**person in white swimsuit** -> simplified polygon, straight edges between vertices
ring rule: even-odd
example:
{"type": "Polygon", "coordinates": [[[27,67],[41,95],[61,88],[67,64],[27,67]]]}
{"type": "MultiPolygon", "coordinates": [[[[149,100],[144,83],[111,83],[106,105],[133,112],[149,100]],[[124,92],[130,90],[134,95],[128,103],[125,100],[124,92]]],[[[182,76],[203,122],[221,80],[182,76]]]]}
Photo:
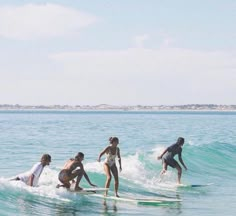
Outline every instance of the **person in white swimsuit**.
{"type": "Polygon", "coordinates": [[[36,163],[31,169],[30,171],[21,174],[10,180],[19,180],[30,186],[34,187],[38,185],[38,182],[41,174],[45,166],[50,164],[51,160],[51,156],[49,154],[45,154],[41,156],[41,161],[36,163]]]}
{"type": "MultiPolygon", "coordinates": [[[[106,154],[106,158],[104,162],[104,170],[107,177],[105,185],[105,188],[109,188],[112,177],[111,174],[111,172],[113,176],[115,181],[115,196],[118,197],[119,197],[118,193],[119,181],[118,174],[118,170],[116,164],[116,156],[118,159],[119,163],[120,173],[122,170],[121,161],[120,150],[117,146],[119,143],[119,139],[116,137],[110,137],[109,140],[110,141],[110,145],[105,148],[100,154],[98,158],[98,160],[100,163],[102,155],[106,154]]],[[[107,192],[109,191],[105,191],[105,196],[107,196],[107,192]]]]}

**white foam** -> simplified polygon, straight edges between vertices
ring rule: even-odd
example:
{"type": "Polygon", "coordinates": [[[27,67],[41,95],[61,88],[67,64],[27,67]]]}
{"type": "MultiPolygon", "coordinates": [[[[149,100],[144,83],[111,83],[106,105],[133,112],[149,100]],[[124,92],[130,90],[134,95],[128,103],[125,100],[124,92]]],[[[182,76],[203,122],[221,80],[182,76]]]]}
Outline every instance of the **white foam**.
{"type": "Polygon", "coordinates": [[[45,168],[39,179],[39,186],[37,187],[31,187],[25,184],[24,182],[20,181],[9,181],[10,179],[5,178],[1,178],[0,181],[1,189],[8,190],[6,191],[18,192],[29,193],[39,196],[37,195],[41,196],[64,201],[69,201],[72,199],[68,199],[68,193],[65,189],[60,190],[56,188],[57,183],[58,185],[58,180],[57,175],[58,177],[58,172],[49,168],[45,168]]]}
{"type": "Polygon", "coordinates": [[[138,151],[135,155],[131,155],[127,157],[122,159],[122,164],[123,169],[121,174],[119,175],[122,177],[126,179],[131,180],[134,182],[138,182],[146,180],[145,179],[146,174],[147,176],[146,170],[143,163],[139,161],[139,155],[138,151]]]}
{"type": "Polygon", "coordinates": [[[98,173],[104,173],[103,164],[105,162],[101,161],[103,162],[99,162],[95,161],[96,162],[92,162],[84,164],[84,169],[87,171],[98,173]]]}
{"type": "Polygon", "coordinates": [[[158,156],[165,150],[167,146],[166,146],[159,145],[155,147],[152,149],[153,154],[155,157],[156,159],[157,157],[158,156]]]}

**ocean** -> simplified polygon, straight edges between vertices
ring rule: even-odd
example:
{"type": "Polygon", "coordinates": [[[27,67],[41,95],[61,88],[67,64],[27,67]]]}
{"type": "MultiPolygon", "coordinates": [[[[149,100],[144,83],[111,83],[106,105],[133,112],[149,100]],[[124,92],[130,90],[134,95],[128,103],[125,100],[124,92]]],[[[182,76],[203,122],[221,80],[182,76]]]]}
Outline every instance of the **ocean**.
{"type": "MultiPolygon", "coordinates": [[[[8,111],[0,111],[0,145],[1,149],[0,166],[1,173],[0,178],[0,216],[56,215],[58,216],[91,215],[145,215],[192,216],[196,215],[211,216],[232,216],[236,214],[235,204],[236,200],[236,112],[221,112],[217,111],[203,112],[194,112],[180,111],[176,112],[106,111],[28,111],[8,111]],[[91,181],[99,187],[104,187],[106,177],[103,170],[102,162],[97,162],[98,155],[108,144],[108,138],[116,135],[120,141],[119,145],[122,161],[122,170],[119,174],[119,193],[121,197],[146,198],[152,199],[163,198],[174,198],[182,201],[176,202],[146,203],[136,203],[117,200],[105,200],[101,197],[71,193],[62,188],[56,189],[58,181],[57,177],[60,170],[66,161],[76,155],[80,151],[85,154],[84,167],[91,181]],[[177,179],[176,170],[170,168],[160,181],[159,174],[162,168],[161,161],[156,158],[165,148],[174,143],[180,136],[185,138],[182,156],[188,170],[183,169],[182,184],[186,185],[195,184],[211,184],[205,187],[178,187],[176,183],[177,179]],[[37,162],[44,153],[51,154],[52,160],[50,166],[46,167],[41,175],[38,187],[32,188],[20,182],[8,180],[13,177],[28,170],[37,162]]],[[[109,195],[114,196],[114,182],[112,178],[109,195]]],[[[80,185],[85,188],[90,187],[83,177],[80,185]]]]}

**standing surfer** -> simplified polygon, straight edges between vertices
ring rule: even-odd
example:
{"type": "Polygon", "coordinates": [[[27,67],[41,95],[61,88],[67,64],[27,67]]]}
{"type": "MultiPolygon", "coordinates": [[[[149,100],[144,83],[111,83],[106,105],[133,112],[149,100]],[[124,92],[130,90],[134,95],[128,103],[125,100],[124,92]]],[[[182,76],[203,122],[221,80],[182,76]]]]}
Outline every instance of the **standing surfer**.
{"type": "Polygon", "coordinates": [[[178,172],[178,179],[177,183],[180,184],[181,182],[182,169],[178,162],[174,159],[174,157],[177,153],[179,161],[185,169],[186,171],[187,169],[187,168],[183,161],[182,156],[182,147],[184,144],[184,138],[180,137],[179,137],[176,143],[171,145],[164,150],[161,155],[157,157],[158,160],[162,159],[163,168],[160,175],[164,174],[167,170],[167,167],[170,166],[173,168],[176,168],[178,172]]]}

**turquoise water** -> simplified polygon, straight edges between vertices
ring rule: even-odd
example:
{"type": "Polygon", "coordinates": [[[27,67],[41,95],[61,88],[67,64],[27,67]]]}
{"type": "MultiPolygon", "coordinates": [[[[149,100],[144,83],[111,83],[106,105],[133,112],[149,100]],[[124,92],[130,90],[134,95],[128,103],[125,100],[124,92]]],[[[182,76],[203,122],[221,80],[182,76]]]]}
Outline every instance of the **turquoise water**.
{"type": "MultiPolygon", "coordinates": [[[[231,216],[235,215],[236,192],[236,167],[235,163],[236,149],[236,112],[88,112],[66,111],[0,111],[0,144],[1,148],[0,167],[1,171],[0,184],[0,215],[97,215],[190,215],[224,215],[231,216]],[[104,187],[105,177],[102,164],[96,161],[99,153],[107,145],[109,136],[117,136],[121,140],[119,145],[121,152],[123,169],[120,175],[120,187],[119,192],[122,197],[131,196],[138,198],[146,197],[151,198],[169,197],[181,199],[183,202],[163,203],[149,205],[110,200],[105,201],[101,198],[70,193],[65,190],[56,188],[58,172],[68,158],[74,157],[77,152],[81,151],[85,153],[84,166],[91,180],[100,187],[104,187]],[[176,186],[176,171],[170,168],[159,184],[159,173],[161,169],[161,162],[156,160],[157,156],[169,145],[175,142],[179,136],[183,136],[186,140],[183,150],[183,158],[189,171],[183,171],[182,184],[200,184],[215,183],[207,187],[193,188],[185,187],[181,188],[176,186]],[[43,153],[49,153],[52,157],[52,164],[44,170],[37,188],[30,188],[19,182],[9,182],[8,179],[17,174],[28,170],[38,161],[43,153]]],[[[82,187],[88,187],[87,181],[81,180],[82,187]]],[[[113,196],[113,179],[109,193],[113,196]]]]}

